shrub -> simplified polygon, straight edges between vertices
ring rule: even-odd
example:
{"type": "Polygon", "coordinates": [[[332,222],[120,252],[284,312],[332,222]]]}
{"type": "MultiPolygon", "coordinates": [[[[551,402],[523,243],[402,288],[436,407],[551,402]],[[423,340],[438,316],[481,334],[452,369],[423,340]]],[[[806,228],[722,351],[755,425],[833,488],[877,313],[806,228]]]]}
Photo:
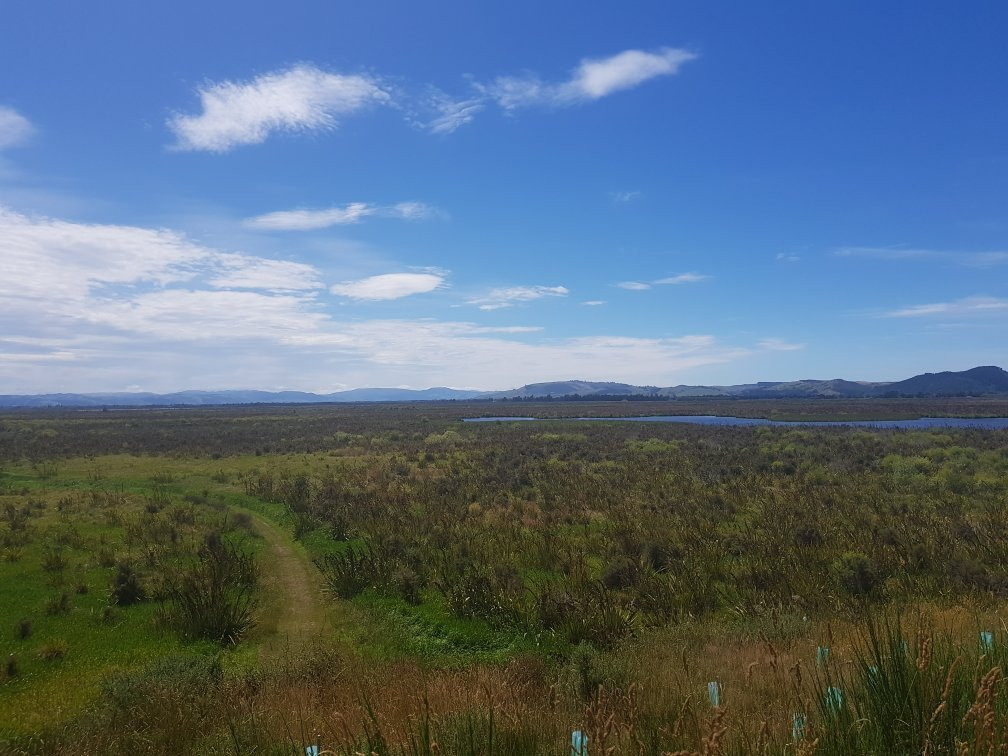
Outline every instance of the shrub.
{"type": "Polygon", "coordinates": [[[209,639],[223,644],[235,644],[252,625],[255,602],[254,592],[258,574],[252,556],[219,541],[215,546],[202,549],[198,561],[188,568],[167,576],[165,590],[169,603],[162,617],[185,637],[209,639]]]}
{"type": "Polygon", "coordinates": [[[69,648],[68,644],[65,640],[57,639],[48,642],[39,647],[36,652],[37,656],[44,661],[51,661],[62,660],[65,656],[69,648]]]}
{"type": "Polygon", "coordinates": [[[840,586],[853,595],[862,597],[873,593],[883,581],[883,577],[867,555],[861,552],[847,551],[837,560],[833,564],[834,575],[840,586]]]}
{"type": "Polygon", "coordinates": [[[620,558],[608,564],[602,574],[601,583],[610,589],[620,589],[629,587],[634,584],[637,572],[637,565],[628,559],[624,558],[620,558]]]}
{"type": "Polygon", "coordinates": [[[45,605],[45,610],[47,614],[52,615],[67,614],[70,610],[70,598],[66,591],[48,598],[45,605]]]}
{"type": "Polygon", "coordinates": [[[325,579],[327,588],[335,596],[345,600],[353,598],[368,588],[384,584],[385,580],[386,566],[383,560],[373,546],[369,545],[359,551],[351,547],[343,552],[326,555],[315,561],[325,579]]]}
{"type": "Polygon", "coordinates": [[[113,567],[116,563],[115,551],[107,545],[103,545],[98,549],[97,556],[97,561],[100,567],[107,568],[113,567]]]}
{"type": "Polygon", "coordinates": [[[118,563],[112,582],[111,599],[116,606],[131,606],[146,599],[146,592],[140,581],[139,575],[133,565],[126,561],[118,563]]]}
{"type": "Polygon", "coordinates": [[[15,626],[15,637],[19,640],[25,640],[31,635],[33,627],[31,620],[23,617],[15,626]]]}
{"type": "Polygon", "coordinates": [[[393,573],[392,581],[401,597],[410,604],[416,606],[422,603],[422,592],[424,585],[422,578],[412,569],[406,566],[402,566],[393,573]]]}
{"type": "Polygon", "coordinates": [[[604,681],[599,668],[599,661],[598,652],[590,643],[582,641],[571,652],[567,668],[567,674],[576,694],[584,701],[589,701],[595,694],[599,687],[604,681]]]}
{"type": "Polygon", "coordinates": [[[44,552],[42,558],[42,568],[46,571],[53,572],[62,571],[67,565],[67,561],[61,549],[57,548],[47,548],[44,552]]]}

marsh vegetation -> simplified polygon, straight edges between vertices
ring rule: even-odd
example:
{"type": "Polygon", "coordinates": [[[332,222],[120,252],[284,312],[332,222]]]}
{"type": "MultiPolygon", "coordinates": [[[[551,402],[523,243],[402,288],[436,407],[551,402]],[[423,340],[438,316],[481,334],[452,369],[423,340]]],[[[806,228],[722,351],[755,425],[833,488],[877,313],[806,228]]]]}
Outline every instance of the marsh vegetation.
{"type": "MultiPolygon", "coordinates": [[[[5,664],[0,689],[0,736],[10,752],[155,753],[169,752],[300,753],[314,743],[340,753],[569,753],[572,730],[586,732],[592,753],[993,753],[1005,748],[1008,558],[1008,434],[991,430],[739,427],[567,421],[585,406],[520,403],[520,413],[556,418],[548,422],[462,424],[462,417],[503,413],[489,405],[440,404],[87,412],[37,411],[0,416],[0,616],[5,664]]],[[[1004,401],[958,400],[731,402],[730,414],[814,419],[945,414],[1007,416],[1004,401]]],[[[595,404],[592,415],[647,412],[636,402],[595,404]]],[[[660,413],[709,414],[710,404],[660,403],[660,413]]]]}

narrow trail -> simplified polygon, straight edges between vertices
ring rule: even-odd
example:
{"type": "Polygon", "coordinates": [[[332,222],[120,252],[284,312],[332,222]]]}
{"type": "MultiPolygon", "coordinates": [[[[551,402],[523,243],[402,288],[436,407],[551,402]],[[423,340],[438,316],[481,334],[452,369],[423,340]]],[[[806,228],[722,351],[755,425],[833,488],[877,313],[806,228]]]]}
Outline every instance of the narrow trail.
{"type": "Polygon", "coordinates": [[[333,639],[333,627],[327,612],[328,602],[322,590],[322,577],[301,546],[295,542],[285,530],[260,515],[252,513],[256,528],[266,542],[261,574],[264,601],[260,611],[260,625],[256,636],[261,645],[261,653],[264,658],[275,658],[288,652],[312,646],[333,639]]]}

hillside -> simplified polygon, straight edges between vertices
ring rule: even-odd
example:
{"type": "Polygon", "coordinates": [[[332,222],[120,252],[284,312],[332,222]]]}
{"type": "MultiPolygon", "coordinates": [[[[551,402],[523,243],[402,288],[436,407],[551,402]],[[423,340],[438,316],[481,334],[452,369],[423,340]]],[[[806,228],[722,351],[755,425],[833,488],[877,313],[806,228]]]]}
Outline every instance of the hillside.
{"type": "Polygon", "coordinates": [[[150,393],[100,393],[93,394],[59,393],[31,395],[0,395],[0,407],[192,406],[265,403],[291,404],[302,403],[443,401],[451,400],[576,398],[589,399],[643,397],[676,399],[714,397],[757,399],[788,398],[833,398],[976,396],[1008,394],[1008,372],[997,366],[982,366],[959,372],[924,373],[898,382],[870,382],[839,379],[806,379],[782,382],[761,382],[723,386],[679,385],[665,388],[618,383],[577,380],[536,383],[505,391],[494,392],[438,387],[420,390],[396,388],[361,388],[329,393],[289,391],[274,392],[253,390],[185,391],[164,394],[150,393]]]}

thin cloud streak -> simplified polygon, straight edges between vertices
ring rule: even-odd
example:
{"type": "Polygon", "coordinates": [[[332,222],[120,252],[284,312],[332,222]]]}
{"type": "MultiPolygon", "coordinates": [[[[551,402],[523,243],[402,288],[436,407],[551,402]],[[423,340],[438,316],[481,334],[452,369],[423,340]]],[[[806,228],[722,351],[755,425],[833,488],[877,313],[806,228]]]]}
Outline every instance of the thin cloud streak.
{"type": "Polygon", "coordinates": [[[377,301],[398,299],[416,294],[428,293],[445,286],[445,276],[431,273],[396,273],[377,275],[355,281],[348,281],[333,285],[330,289],[331,293],[359,300],[377,301]]]}
{"type": "Polygon", "coordinates": [[[545,82],[536,75],[502,76],[479,88],[488,96],[495,100],[499,106],[508,111],[534,106],[563,107],[600,99],[617,92],[630,89],[658,77],[676,74],[683,64],[698,57],[688,50],[664,47],[654,51],[626,50],[610,57],[582,60],[569,79],[562,82],[545,82]]]}
{"type": "Polygon", "coordinates": [[[549,297],[566,297],[570,290],[563,286],[537,286],[518,286],[493,289],[485,296],[468,300],[468,304],[477,305],[482,310],[487,311],[506,308],[510,307],[517,303],[527,302],[549,297]]]}
{"type": "Polygon", "coordinates": [[[657,285],[676,285],[686,283],[695,283],[710,279],[708,275],[693,273],[684,273],[656,280],[653,283],[657,285]]]}
{"type": "Polygon", "coordinates": [[[642,191],[618,191],[610,192],[610,198],[614,203],[623,204],[631,202],[638,199],[642,196],[642,191]]]}
{"type": "Polygon", "coordinates": [[[369,217],[397,219],[411,221],[423,220],[437,217],[440,213],[434,208],[422,202],[409,201],[387,206],[379,206],[361,202],[356,202],[319,210],[299,209],[272,212],[246,219],[244,223],[247,227],[259,230],[276,231],[297,231],[318,230],[338,225],[356,224],[369,217]]]}
{"type": "Polygon", "coordinates": [[[862,258],[897,261],[934,261],[981,268],[1008,264],[1008,251],[979,251],[943,250],[920,248],[894,247],[844,247],[835,251],[835,255],[843,257],[862,258]]]}
{"type": "Polygon", "coordinates": [[[646,291],[650,289],[654,286],[671,285],[678,285],[688,283],[697,283],[708,280],[712,277],[708,275],[690,272],[687,272],[646,282],[640,281],[626,281],[615,284],[618,288],[630,291],[646,291]]]}
{"type": "Polygon", "coordinates": [[[961,317],[998,315],[1008,313],[1008,299],[985,296],[974,296],[951,301],[914,305],[883,313],[886,318],[911,318],[937,316],[948,316],[961,317]]]}
{"type": "Polygon", "coordinates": [[[485,108],[485,98],[479,97],[455,101],[443,95],[436,95],[432,103],[433,107],[439,115],[425,124],[428,131],[435,134],[449,134],[474,120],[475,116],[485,108]]]}
{"type": "Polygon", "coordinates": [[[806,345],[798,343],[790,342],[783,339],[770,337],[761,340],[756,344],[760,349],[772,351],[794,351],[803,349],[806,345]]]}

